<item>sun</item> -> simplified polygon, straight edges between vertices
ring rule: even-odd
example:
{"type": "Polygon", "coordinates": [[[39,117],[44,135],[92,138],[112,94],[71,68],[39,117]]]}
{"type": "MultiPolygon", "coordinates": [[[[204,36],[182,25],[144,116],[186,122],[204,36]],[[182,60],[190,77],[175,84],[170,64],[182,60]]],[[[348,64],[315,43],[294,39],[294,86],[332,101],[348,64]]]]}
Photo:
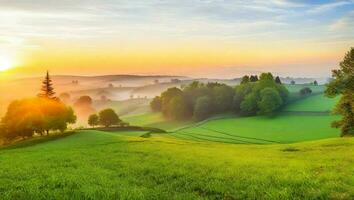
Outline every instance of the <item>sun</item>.
{"type": "Polygon", "coordinates": [[[5,71],[11,68],[12,66],[13,68],[13,64],[11,60],[11,59],[3,57],[0,57],[0,71],[5,71]]]}

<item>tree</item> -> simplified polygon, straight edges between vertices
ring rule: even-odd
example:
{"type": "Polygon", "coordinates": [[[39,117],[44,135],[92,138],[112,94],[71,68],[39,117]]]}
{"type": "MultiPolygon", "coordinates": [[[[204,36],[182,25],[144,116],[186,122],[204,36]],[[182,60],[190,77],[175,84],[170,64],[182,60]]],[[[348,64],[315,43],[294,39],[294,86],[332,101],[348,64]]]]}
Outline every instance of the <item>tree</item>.
{"type": "Polygon", "coordinates": [[[258,109],[257,105],[258,99],[257,94],[254,92],[250,92],[252,93],[247,94],[244,99],[241,103],[240,107],[242,114],[248,115],[252,115],[257,113],[257,109],[258,109]]]}
{"type": "Polygon", "coordinates": [[[42,81],[42,85],[41,92],[37,95],[40,97],[42,97],[52,99],[56,99],[54,90],[53,86],[52,81],[49,75],[49,72],[47,71],[45,79],[42,81]]]}
{"type": "Polygon", "coordinates": [[[312,93],[312,91],[309,87],[305,87],[300,90],[300,95],[305,96],[303,95],[308,95],[312,93]]]}
{"type": "Polygon", "coordinates": [[[89,96],[82,96],[78,98],[74,104],[76,106],[91,106],[93,101],[91,97],[89,96]]]}
{"type": "Polygon", "coordinates": [[[340,69],[332,70],[332,75],[333,79],[326,85],[325,95],[329,97],[333,97],[341,95],[341,99],[337,104],[333,113],[342,115],[341,119],[332,123],[332,126],[336,128],[341,128],[341,136],[354,136],[354,47],[352,47],[350,51],[347,52],[344,58],[340,63],[340,69]]]}
{"type": "Polygon", "coordinates": [[[275,79],[275,82],[278,84],[282,84],[282,83],[279,76],[278,75],[275,79]]]}
{"type": "Polygon", "coordinates": [[[183,96],[174,96],[169,102],[166,109],[167,113],[167,117],[174,120],[183,120],[189,117],[191,112],[188,108],[187,104],[183,96]]]}
{"type": "Polygon", "coordinates": [[[82,121],[83,120],[87,120],[88,116],[96,112],[96,111],[92,105],[93,101],[91,97],[89,96],[81,96],[75,101],[74,106],[75,110],[82,121]]]}
{"type": "Polygon", "coordinates": [[[113,109],[105,109],[99,112],[99,124],[100,124],[106,127],[110,127],[110,126],[119,124],[121,121],[118,116],[113,109]]]}
{"type": "Polygon", "coordinates": [[[277,90],[273,88],[266,88],[262,90],[260,94],[260,99],[261,99],[258,103],[259,110],[259,114],[271,115],[272,114],[277,110],[279,109],[282,104],[282,100],[277,90]]]}
{"type": "Polygon", "coordinates": [[[179,97],[183,96],[183,91],[175,87],[174,87],[166,90],[166,91],[161,94],[161,98],[162,112],[165,116],[169,116],[170,115],[169,110],[170,112],[169,107],[170,109],[169,103],[173,98],[179,96],[179,97]]]}
{"type": "Polygon", "coordinates": [[[245,84],[249,82],[250,82],[250,80],[249,76],[246,75],[242,77],[240,84],[245,84]]]}
{"type": "Polygon", "coordinates": [[[258,76],[256,75],[251,75],[250,78],[250,82],[257,82],[258,80],[258,76]]]}
{"type": "Polygon", "coordinates": [[[150,102],[150,106],[152,110],[152,111],[156,112],[160,112],[162,108],[162,104],[161,97],[157,96],[150,102]]]}
{"type": "Polygon", "coordinates": [[[214,107],[214,111],[217,113],[224,112],[232,109],[233,100],[234,94],[234,89],[229,86],[222,84],[224,85],[221,85],[212,89],[213,93],[214,107]]]}
{"type": "Polygon", "coordinates": [[[312,83],[316,86],[318,86],[318,82],[316,80],[312,83]]]}
{"type": "Polygon", "coordinates": [[[291,85],[295,85],[296,83],[293,79],[291,82],[291,85]]]}
{"type": "Polygon", "coordinates": [[[202,96],[204,97],[199,97],[196,102],[196,103],[193,116],[198,120],[203,120],[209,117],[212,113],[212,100],[207,96],[202,96]]]}
{"type": "Polygon", "coordinates": [[[235,94],[233,100],[233,107],[236,112],[240,112],[241,110],[241,104],[247,94],[251,93],[255,85],[256,84],[249,83],[247,84],[241,84],[237,86],[236,86],[235,90],[235,94]]]}
{"type": "Polygon", "coordinates": [[[99,116],[96,114],[91,114],[88,119],[88,124],[93,127],[93,128],[99,124],[99,116]]]}
{"type": "Polygon", "coordinates": [[[34,134],[37,133],[41,135],[46,132],[48,135],[50,130],[57,131],[55,130],[63,131],[66,129],[68,124],[72,124],[76,122],[76,117],[72,109],[68,107],[63,103],[52,99],[44,98],[33,98],[31,99],[25,99],[14,101],[9,105],[6,113],[4,118],[2,119],[2,123],[6,133],[6,138],[26,137],[30,137],[34,134]]]}

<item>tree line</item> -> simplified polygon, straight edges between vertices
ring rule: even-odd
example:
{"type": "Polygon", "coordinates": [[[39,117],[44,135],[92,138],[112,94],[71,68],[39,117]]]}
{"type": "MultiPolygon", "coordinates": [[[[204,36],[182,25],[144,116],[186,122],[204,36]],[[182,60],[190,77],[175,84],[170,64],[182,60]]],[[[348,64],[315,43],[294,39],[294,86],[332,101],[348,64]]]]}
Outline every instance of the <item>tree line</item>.
{"type": "Polygon", "coordinates": [[[153,111],[158,112],[162,112],[165,117],[175,120],[181,120],[193,118],[197,120],[203,120],[215,114],[228,112],[232,111],[244,115],[271,115],[281,108],[287,100],[289,92],[281,83],[279,77],[275,79],[271,73],[262,73],[259,78],[256,76],[244,76],[242,79],[240,84],[234,88],[225,84],[217,83],[206,83],[206,84],[196,81],[180,89],[175,87],[167,89],[159,96],[157,96],[151,101],[150,106],[153,111]]]}

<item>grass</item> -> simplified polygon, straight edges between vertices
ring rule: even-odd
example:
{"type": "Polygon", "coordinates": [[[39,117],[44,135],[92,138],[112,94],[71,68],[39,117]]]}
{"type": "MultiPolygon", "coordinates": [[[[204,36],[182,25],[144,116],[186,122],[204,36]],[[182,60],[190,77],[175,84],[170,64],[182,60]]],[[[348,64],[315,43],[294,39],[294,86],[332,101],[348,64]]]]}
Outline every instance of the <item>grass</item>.
{"type": "Polygon", "coordinates": [[[293,85],[285,84],[286,87],[290,93],[299,93],[301,89],[307,87],[311,89],[313,93],[319,93],[324,91],[325,90],[325,86],[324,85],[320,85],[316,86],[308,84],[297,84],[293,85]]]}
{"type": "Polygon", "coordinates": [[[330,111],[334,108],[340,97],[339,96],[335,98],[329,98],[325,97],[322,93],[317,95],[311,96],[304,99],[300,101],[295,102],[287,106],[284,110],[287,111],[304,111],[308,112],[309,111],[313,111],[317,112],[330,111]]]}
{"type": "Polygon", "coordinates": [[[120,134],[95,131],[82,131],[76,134],[42,143],[27,144],[26,147],[0,150],[0,193],[1,199],[354,199],[354,181],[353,177],[354,155],[354,138],[341,138],[287,145],[234,145],[205,142],[178,140],[168,136],[154,136],[148,139],[120,134]]]}
{"type": "Polygon", "coordinates": [[[124,117],[122,118],[123,120],[128,122],[132,125],[149,127],[153,127],[165,130],[173,130],[182,127],[190,125],[194,123],[193,121],[178,121],[166,120],[161,113],[150,113],[152,112],[144,114],[133,116],[124,117]]]}
{"type": "Polygon", "coordinates": [[[131,99],[120,101],[110,101],[102,103],[103,102],[95,102],[94,106],[96,110],[101,110],[107,108],[111,108],[115,110],[119,115],[120,116],[137,115],[145,113],[150,112],[150,108],[149,105],[150,99],[140,98],[138,99],[131,99]]]}
{"type": "Polygon", "coordinates": [[[339,130],[330,127],[331,122],[338,117],[329,115],[319,116],[293,115],[287,115],[283,114],[272,118],[259,116],[251,117],[244,117],[215,120],[210,121],[198,126],[192,126],[188,128],[180,130],[172,134],[177,137],[189,139],[205,140],[212,141],[234,143],[289,143],[312,140],[337,137],[339,136],[339,130]]]}

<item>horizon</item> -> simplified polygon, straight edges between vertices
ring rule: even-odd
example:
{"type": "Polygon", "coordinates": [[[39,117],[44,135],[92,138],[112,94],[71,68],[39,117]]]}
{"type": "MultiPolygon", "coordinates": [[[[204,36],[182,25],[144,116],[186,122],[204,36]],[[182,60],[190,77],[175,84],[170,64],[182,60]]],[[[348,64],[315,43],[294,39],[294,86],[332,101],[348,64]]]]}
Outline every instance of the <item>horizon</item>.
{"type": "Polygon", "coordinates": [[[53,1],[49,2],[10,1],[0,0],[0,17],[4,18],[0,26],[3,30],[0,34],[0,77],[9,76],[15,77],[40,76],[47,69],[56,74],[88,75],[117,74],[169,74],[215,78],[229,78],[253,73],[270,72],[283,76],[308,77],[328,77],[332,69],[336,67],[344,54],[354,42],[354,0],[329,1],[304,1],[274,0],[265,2],[257,0],[248,2],[236,1],[159,1],[155,0],[150,2],[140,1],[133,2],[123,1],[53,1]]]}

